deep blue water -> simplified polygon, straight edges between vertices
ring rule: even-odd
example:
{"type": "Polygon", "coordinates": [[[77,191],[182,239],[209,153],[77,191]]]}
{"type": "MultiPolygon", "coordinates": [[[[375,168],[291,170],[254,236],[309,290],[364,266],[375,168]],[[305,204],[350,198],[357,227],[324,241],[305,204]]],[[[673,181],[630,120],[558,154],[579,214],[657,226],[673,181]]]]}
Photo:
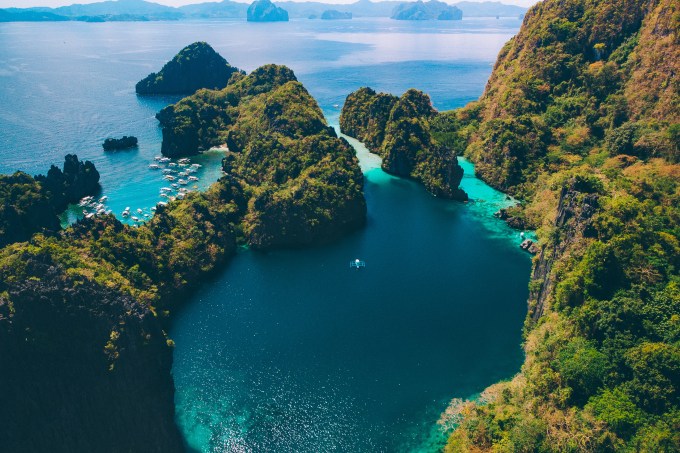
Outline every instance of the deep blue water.
{"type": "MultiPolygon", "coordinates": [[[[521,327],[525,312],[530,259],[517,248],[518,236],[490,214],[511,201],[474,178],[471,165],[465,162],[464,186],[477,202],[464,204],[435,199],[413,182],[388,176],[375,166],[380,164],[354,141],[361,155],[369,213],[368,227],[334,244],[305,250],[258,253],[243,250],[223,272],[201,289],[177,316],[171,335],[176,344],[174,369],[178,422],[191,449],[202,451],[430,451],[443,440],[434,423],[450,398],[471,396],[497,380],[511,377],[521,366],[521,327]],[[365,259],[367,267],[359,271],[348,268],[353,258],[365,259]]],[[[249,71],[264,63],[287,63],[319,102],[330,123],[336,123],[345,96],[362,85],[398,94],[413,86],[428,92],[439,110],[462,106],[481,94],[499,49],[519,29],[519,20],[480,19],[446,23],[417,23],[365,19],[334,22],[301,20],[278,24],[234,22],[0,24],[0,172],[44,172],[70,151],[95,162],[102,175],[103,194],[109,196],[108,207],[118,214],[127,206],[147,209],[159,200],[159,188],[168,184],[146,167],[160,151],[161,134],[153,114],[176,98],[138,98],[134,93],[134,82],[158,69],[184,45],[204,39],[234,65],[249,71]],[[136,135],[140,140],[139,150],[104,154],[100,144],[108,135],[136,135]]],[[[202,165],[199,187],[205,187],[218,176],[219,152],[196,158],[202,165]]]]}

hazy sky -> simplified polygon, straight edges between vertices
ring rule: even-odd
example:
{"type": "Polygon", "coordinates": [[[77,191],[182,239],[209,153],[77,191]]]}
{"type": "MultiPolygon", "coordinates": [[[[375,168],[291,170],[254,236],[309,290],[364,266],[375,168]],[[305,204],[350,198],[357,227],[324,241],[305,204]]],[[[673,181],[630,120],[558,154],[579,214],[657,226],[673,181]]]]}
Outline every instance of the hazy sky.
{"type": "MultiPolygon", "coordinates": [[[[13,7],[22,7],[45,6],[54,7],[78,3],[82,4],[99,2],[103,0],[13,0],[0,0],[0,8],[13,7]]],[[[161,4],[172,6],[178,6],[199,3],[203,3],[206,1],[221,1],[219,0],[148,0],[161,4]]],[[[502,0],[502,3],[524,6],[530,6],[538,2],[538,0],[502,0]]],[[[352,3],[357,0],[317,0],[326,3],[352,3]]],[[[443,0],[449,3],[456,3],[457,0],[443,0]]],[[[253,0],[235,0],[249,3],[253,0]]],[[[468,0],[480,2],[484,0],[468,0]]],[[[297,1],[306,1],[304,0],[294,0],[297,1]]]]}

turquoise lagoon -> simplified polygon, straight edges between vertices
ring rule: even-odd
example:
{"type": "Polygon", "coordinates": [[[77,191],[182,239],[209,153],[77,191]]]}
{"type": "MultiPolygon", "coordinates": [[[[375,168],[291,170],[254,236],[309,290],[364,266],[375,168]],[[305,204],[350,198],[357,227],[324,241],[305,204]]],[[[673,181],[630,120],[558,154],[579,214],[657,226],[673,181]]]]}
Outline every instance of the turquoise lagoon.
{"type": "MultiPolygon", "coordinates": [[[[461,160],[466,172],[463,185],[475,202],[464,204],[433,198],[416,183],[387,175],[360,143],[350,140],[358,151],[365,176],[368,219],[367,227],[333,244],[317,248],[259,253],[242,250],[228,267],[203,286],[176,315],[171,335],[176,343],[174,368],[177,420],[190,450],[207,452],[432,451],[445,439],[435,423],[451,398],[473,396],[495,381],[512,377],[522,364],[521,329],[526,307],[529,256],[518,249],[520,237],[491,214],[513,202],[473,177],[473,165],[461,160]],[[365,270],[349,269],[349,261],[359,257],[367,263],[365,270]]],[[[361,19],[335,22],[298,20],[279,24],[251,24],[235,21],[127,23],[17,23],[0,25],[0,172],[46,172],[50,164],[60,164],[67,152],[93,161],[102,174],[102,194],[110,197],[106,206],[118,215],[126,207],[147,210],[159,200],[159,189],[168,183],[148,167],[160,150],[161,136],[154,114],[177,97],[138,98],[134,93],[134,82],[158,68],[182,47],[197,40],[207,41],[235,66],[248,70],[269,62],[289,65],[318,101],[330,123],[337,125],[340,108],[347,94],[363,85],[398,94],[413,86],[429,93],[439,110],[459,107],[481,95],[499,49],[520,27],[519,19],[475,19],[446,23],[361,19]],[[141,145],[135,150],[104,154],[100,144],[107,136],[137,135],[141,145]]],[[[219,151],[193,159],[201,164],[199,188],[205,188],[219,176],[219,151]]]]}

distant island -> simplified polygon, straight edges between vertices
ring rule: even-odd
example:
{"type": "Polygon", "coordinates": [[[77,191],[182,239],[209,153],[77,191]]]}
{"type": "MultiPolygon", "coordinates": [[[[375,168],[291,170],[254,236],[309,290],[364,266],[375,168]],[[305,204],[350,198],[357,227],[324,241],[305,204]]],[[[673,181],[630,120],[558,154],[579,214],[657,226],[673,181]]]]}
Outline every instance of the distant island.
{"type": "Polygon", "coordinates": [[[201,88],[220,89],[226,87],[230,77],[239,70],[233,67],[208,44],[204,42],[196,42],[184,48],[157,73],[152,73],[136,84],[136,93],[144,95],[171,94],[191,94],[201,88]]]}
{"type": "Polygon", "coordinates": [[[463,12],[458,8],[436,0],[431,0],[425,3],[420,0],[414,2],[408,2],[402,3],[395,7],[391,16],[392,19],[401,20],[462,20],[463,16],[463,12]]]}
{"type": "Polygon", "coordinates": [[[343,12],[336,10],[327,10],[322,13],[320,18],[323,20],[345,20],[352,19],[352,12],[343,12]]]}
{"type": "Polygon", "coordinates": [[[289,20],[287,11],[275,5],[269,0],[255,0],[250,6],[247,11],[247,22],[272,22],[287,21],[289,20]]]}
{"type": "Polygon", "coordinates": [[[103,142],[102,146],[105,151],[119,150],[126,149],[137,147],[138,143],[138,139],[133,136],[124,136],[118,139],[114,138],[108,138],[103,142]]]}
{"type": "MultiPolygon", "coordinates": [[[[122,21],[155,21],[193,19],[248,19],[249,4],[228,0],[191,4],[176,8],[142,0],[125,0],[123,1],[106,1],[88,4],[78,4],[56,8],[39,7],[29,8],[14,8],[0,9],[0,22],[76,21],[95,22],[122,21]]],[[[391,17],[398,6],[403,5],[404,1],[383,1],[359,0],[350,4],[343,5],[310,1],[298,2],[288,0],[268,8],[280,16],[283,9],[288,18],[319,18],[327,11],[339,11],[351,14],[353,18],[360,17],[391,17]]],[[[465,17],[507,17],[522,18],[528,8],[504,4],[496,1],[480,2],[463,1],[451,5],[459,9],[465,17]]],[[[440,20],[446,19],[451,13],[444,13],[440,20]]],[[[409,2],[406,6],[412,5],[417,2],[409,2]]]]}

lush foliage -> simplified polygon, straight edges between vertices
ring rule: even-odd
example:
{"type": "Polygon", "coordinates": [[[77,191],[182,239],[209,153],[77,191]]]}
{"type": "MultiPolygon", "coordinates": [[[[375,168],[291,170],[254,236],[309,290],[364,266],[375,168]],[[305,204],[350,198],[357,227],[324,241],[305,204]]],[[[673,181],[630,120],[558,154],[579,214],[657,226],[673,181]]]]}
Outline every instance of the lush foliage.
{"type": "MultiPolygon", "coordinates": [[[[0,444],[14,451],[44,451],[57,444],[68,450],[97,451],[103,444],[112,451],[134,451],[144,444],[151,451],[181,451],[182,442],[174,422],[173,389],[170,373],[172,340],[165,337],[169,316],[187,292],[234,253],[240,241],[256,247],[293,246],[328,240],[364,223],[366,214],[362,176],[356,159],[348,144],[327,127],[319,107],[288,68],[270,65],[260,68],[247,77],[239,73],[224,91],[204,90],[161,112],[175,122],[197,119],[196,134],[216,137],[232,146],[223,164],[228,173],[203,193],[192,193],[157,210],[155,216],[144,225],[133,227],[122,224],[111,215],[82,220],[59,234],[35,235],[28,242],[16,243],[0,249],[0,366],[0,386],[15,390],[0,406],[0,423],[7,428],[0,433],[0,444]],[[65,432],[79,435],[63,438],[65,432]]],[[[53,167],[46,177],[33,178],[20,173],[0,179],[0,201],[4,202],[3,220],[20,216],[29,220],[48,204],[53,218],[56,205],[73,199],[92,183],[96,172],[89,162],[83,163],[68,155],[63,172],[53,167]]]]}
{"type": "Polygon", "coordinates": [[[431,131],[430,123],[437,118],[437,113],[432,106],[429,97],[423,93],[413,89],[409,90],[399,98],[388,94],[378,93],[369,88],[361,88],[348,96],[341,112],[340,123],[342,131],[363,141],[369,149],[383,157],[382,168],[389,173],[413,178],[423,183],[429,192],[439,196],[467,201],[467,195],[458,186],[462,178],[463,172],[452,149],[436,140],[431,131]]]}
{"type": "Polygon", "coordinates": [[[220,89],[226,86],[231,76],[239,70],[233,67],[208,44],[204,42],[196,42],[184,48],[157,73],[152,73],[136,84],[136,92],[143,95],[164,94],[190,94],[201,88],[220,89]]]}
{"type": "Polygon", "coordinates": [[[55,214],[51,199],[41,184],[37,182],[28,174],[18,172],[13,175],[0,175],[0,247],[14,242],[27,240],[35,232],[43,230],[54,231],[59,230],[59,221],[55,214]]]}
{"type": "Polygon", "coordinates": [[[545,0],[531,9],[519,34],[504,47],[482,100],[462,110],[444,114],[433,123],[438,139],[467,154],[476,162],[480,175],[492,184],[523,197],[521,217],[538,228],[543,253],[535,260],[531,284],[530,311],[526,326],[526,360],[520,374],[510,382],[499,384],[486,391],[485,404],[464,404],[446,450],[453,451],[680,451],[680,184],[677,133],[680,110],[678,81],[680,12],[676,1],[545,0]]]}
{"type": "Polygon", "coordinates": [[[35,232],[53,233],[58,231],[60,227],[57,215],[70,203],[76,202],[86,195],[94,195],[99,189],[99,173],[90,161],[80,162],[76,155],[67,155],[62,170],[53,165],[45,176],[39,175],[34,178],[24,173],[18,172],[13,175],[0,175],[0,247],[14,242],[28,240],[35,232]]]}
{"type": "Polygon", "coordinates": [[[247,76],[237,77],[222,91],[201,90],[194,95],[164,109],[157,115],[163,126],[164,149],[187,149],[187,141],[197,148],[228,144],[229,151],[223,163],[224,170],[239,181],[250,199],[242,230],[246,241],[252,246],[297,245],[328,240],[364,223],[366,208],[362,193],[363,179],[353,152],[345,141],[336,137],[334,130],[327,126],[321,110],[290,69],[283,66],[267,65],[257,69],[247,76]]]}

